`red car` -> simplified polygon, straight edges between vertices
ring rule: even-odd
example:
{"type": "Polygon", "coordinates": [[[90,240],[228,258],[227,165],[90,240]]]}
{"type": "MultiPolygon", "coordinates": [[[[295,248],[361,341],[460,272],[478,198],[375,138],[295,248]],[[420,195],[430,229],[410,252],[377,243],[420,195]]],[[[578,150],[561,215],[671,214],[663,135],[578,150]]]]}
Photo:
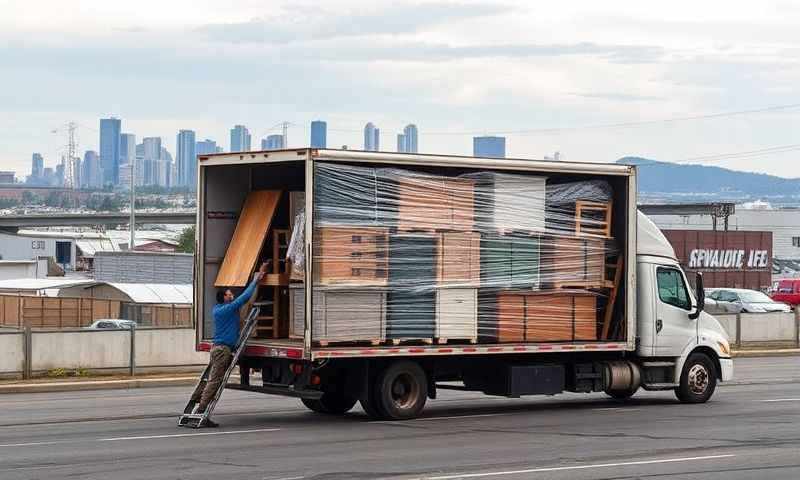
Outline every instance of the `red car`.
{"type": "Polygon", "coordinates": [[[774,292],[771,297],[774,301],[786,303],[794,307],[800,304],[800,279],[788,279],[786,280],[779,280],[778,283],[777,288],[774,292]]]}

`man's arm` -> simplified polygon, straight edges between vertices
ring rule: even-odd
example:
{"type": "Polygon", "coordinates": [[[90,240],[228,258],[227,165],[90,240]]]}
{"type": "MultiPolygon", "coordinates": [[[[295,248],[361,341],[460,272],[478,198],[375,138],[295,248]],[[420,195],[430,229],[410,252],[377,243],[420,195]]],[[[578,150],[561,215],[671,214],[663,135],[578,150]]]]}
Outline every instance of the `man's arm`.
{"type": "Polygon", "coordinates": [[[263,262],[259,270],[259,271],[255,273],[253,279],[244,291],[229,304],[225,305],[224,308],[230,308],[236,310],[245,304],[252,296],[258,283],[263,277],[266,271],[267,264],[263,262]]]}

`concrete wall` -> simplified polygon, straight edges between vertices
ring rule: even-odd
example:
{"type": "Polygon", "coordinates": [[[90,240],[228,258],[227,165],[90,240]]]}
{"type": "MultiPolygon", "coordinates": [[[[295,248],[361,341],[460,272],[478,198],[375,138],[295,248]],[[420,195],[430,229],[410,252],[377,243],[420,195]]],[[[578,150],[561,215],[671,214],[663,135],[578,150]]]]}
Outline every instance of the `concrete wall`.
{"type": "MultiPolygon", "coordinates": [[[[34,374],[45,372],[54,368],[74,369],[78,368],[95,369],[129,369],[130,351],[130,332],[123,330],[105,330],[41,331],[34,330],[31,335],[32,350],[31,369],[34,374]]],[[[142,328],[136,330],[135,349],[136,368],[148,368],[202,365],[208,362],[208,352],[195,352],[194,329],[180,328],[152,329],[142,328]]],[[[5,375],[14,374],[21,375],[24,368],[24,336],[22,332],[16,331],[12,332],[0,331],[0,374],[5,375]]]]}
{"type": "Polygon", "coordinates": [[[37,260],[0,260],[0,280],[30,278],[37,278],[37,260]]]}
{"type": "Polygon", "coordinates": [[[98,281],[122,283],[158,283],[191,284],[192,280],[194,258],[192,254],[176,253],[136,252],[98,252],[95,256],[94,262],[95,278],[98,281]]]}
{"type": "Polygon", "coordinates": [[[728,334],[733,344],[753,342],[782,342],[800,344],[800,325],[794,312],[778,312],[774,313],[717,314],[714,315],[728,334]]]}
{"type": "Polygon", "coordinates": [[[7,374],[11,373],[22,372],[24,365],[24,338],[22,332],[0,332],[0,374],[7,374]]]}

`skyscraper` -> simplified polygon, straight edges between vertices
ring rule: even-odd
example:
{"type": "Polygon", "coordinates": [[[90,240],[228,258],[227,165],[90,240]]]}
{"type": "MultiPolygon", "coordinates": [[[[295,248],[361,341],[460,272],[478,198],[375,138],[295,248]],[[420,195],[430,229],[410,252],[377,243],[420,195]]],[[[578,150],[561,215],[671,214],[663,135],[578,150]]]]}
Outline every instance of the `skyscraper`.
{"type": "Polygon", "coordinates": [[[210,154],[217,153],[221,152],[221,148],[217,146],[216,142],[214,140],[206,139],[205,140],[196,142],[196,150],[195,148],[196,155],[210,154]]]}
{"type": "Polygon", "coordinates": [[[100,119],[100,159],[102,167],[104,184],[117,185],[119,180],[118,172],[120,163],[120,145],[121,119],[113,118],[100,119]]]}
{"type": "Polygon", "coordinates": [[[261,150],[272,150],[285,148],[285,144],[283,135],[277,134],[267,136],[267,137],[261,140],[261,150]]]}
{"type": "Polygon", "coordinates": [[[372,122],[368,122],[364,128],[364,151],[380,151],[380,131],[372,122]]]}
{"type": "Polygon", "coordinates": [[[99,156],[96,151],[89,150],[85,152],[81,168],[82,188],[98,188],[102,186],[103,182],[102,168],[99,156]]]}
{"type": "Polygon", "coordinates": [[[483,136],[481,137],[473,137],[473,157],[505,158],[505,137],[493,136],[483,136]]]}
{"type": "Polygon", "coordinates": [[[413,124],[408,124],[404,129],[405,149],[404,151],[408,153],[418,153],[418,131],[417,126],[413,124]]]}
{"type": "Polygon", "coordinates": [[[39,153],[33,153],[32,155],[31,178],[35,180],[42,179],[44,171],[44,161],[42,155],[39,153]]]}
{"type": "Polygon", "coordinates": [[[251,136],[248,129],[242,125],[235,125],[230,131],[230,151],[232,152],[251,151],[251,136]]]}
{"type": "Polygon", "coordinates": [[[327,142],[327,122],[319,120],[311,121],[310,148],[326,148],[327,142]]]}
{"type": "Polygon", "coordinates": [[[140,167],[142,171],[142,181],[144,186],[154,185],[158,185],[159,173],[159,164],[161,157],[162,150],[160,137],[145,137],[143,140],[143,157],[140,167]]]}
{"type": "Polygon", "coordinates": [[[193,187],[196,185],[196,175],[197,169],[195,132],[191,130],[180,130],[177,137],[177,160],[175,185],[193,187]]]}
{"type": "Polygon", "coordinates": [[[397,152],[402,153],[406,152],[406,138],[404,134],[397,134],[397,152]]]}
{"type": "Polygon", "coordinates": [[[120,136],[120,166],[131,162],[135,160],[136,150],[136,138],[134,134],[126,133],[122,133],[120,136]]]}

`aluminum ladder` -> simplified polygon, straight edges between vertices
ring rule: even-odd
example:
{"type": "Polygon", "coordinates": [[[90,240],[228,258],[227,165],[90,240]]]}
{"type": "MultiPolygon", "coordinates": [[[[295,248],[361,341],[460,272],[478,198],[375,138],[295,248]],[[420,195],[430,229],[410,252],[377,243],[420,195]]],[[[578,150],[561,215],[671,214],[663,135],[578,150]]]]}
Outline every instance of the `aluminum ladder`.
{"type": "MultiPolygon", "coordinates": [[[[238,340],[237,346],[232,354],[232,358],[218,389],[204,412],[197,413],[193,412],[198,404],[190,399],[185,408],[183,414],[179,417],[177,422],[178,426],[184,427],[199,428],[205,426],[221,396],[222,392],[225,388],[228,380],[234,368],[237,364],[241,354],[245,349],[247,341],[257,324],[261,305],[271,302],[255,302],[246,319],[238,340]]],[[[211,371],[211,364],[209,363],[206,367],[193,391],[193,393],[203,384],[207,381],[211,371]]]]}

